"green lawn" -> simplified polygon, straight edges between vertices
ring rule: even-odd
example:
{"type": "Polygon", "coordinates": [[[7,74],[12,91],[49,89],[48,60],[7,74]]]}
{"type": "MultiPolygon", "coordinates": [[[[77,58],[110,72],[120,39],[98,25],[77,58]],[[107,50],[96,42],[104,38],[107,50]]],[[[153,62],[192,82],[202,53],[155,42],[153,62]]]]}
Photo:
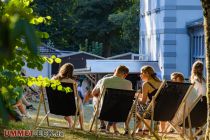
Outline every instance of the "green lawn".
{"type": "MultiPolygon", "coordinates": [[[[99,133],[99,135],[95,135],[95,134],[89,132],[90,121],[92,116],[93,110],[92,106],[90,105],[86,105],[84,106],[85,114],[84,112],[85,118],[84,126],[85,130],[85,131],[78,130],[74,131],[73,131],[69,129],[49,129],[43,128],[39,131],[46,130],[50,130],[50,131],[54,130],[57,132],[62,132],[64,136],[56,138],[57,137],[36,137],[22,138],[24,137],[18,138],[7,138],[3,136],[4,129],[11,130],[33,130],[33,129],[35,125],[35,120],[37,112],[38,111],[30,111],[30,113],[32,117],[32,119],[25,119],[21,122],[15,122],[11,121],[8,126],[3,125],[1,119],[0,122],[0,140],[11,140],[9,139],[20,140],[18,139],[25,140],[29,139],[38,140],[53,140],[57,139],[72,140],[97,140],[95,139],[104,140],[112,139],[117,140],[124,140],[129,139],[129,138],[122,135],[118,136],[111,134],[99,133]]],[[[63,126],[63,127],[67,126],[67,125],[63,117],[59,116],[50,115],[50,125],[63,126]]],[[[119,129],[122,134],[124,132],[123,128],[123,124],[121,123],[122,124],[118,124],[119,129]]],[[[43,108],[41,108],[40,116],[41,118],[43,117],[45,113],[43,108]]],[[[138,139],[153,139],[155,138],[143,137],[145,138],[139,137],[135,138],[138,139]]],[[[37,109],[38,107],[38,103],[34,103],[34,105],[37,109]]],[[[43,125],[46,126],[46,122],[44,122],[43,125]]],[[[131,127],[133,126],[131,122],[131,127]]]]}

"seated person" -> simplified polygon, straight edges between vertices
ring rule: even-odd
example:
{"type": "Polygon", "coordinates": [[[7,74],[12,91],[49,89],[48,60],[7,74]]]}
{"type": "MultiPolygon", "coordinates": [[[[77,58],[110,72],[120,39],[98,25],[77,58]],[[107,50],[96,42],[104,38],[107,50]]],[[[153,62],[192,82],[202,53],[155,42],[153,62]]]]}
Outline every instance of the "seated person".
{"type": "MultiPolygon", "coordinates": [[[[76,83],[76,81],[74,79],[73,73],[74,69],[74,66],[70,63],[65,63],[67,64],[62,65],[60,69],[59,70],[58,74],[52,77],[53,80],[59,80],[60,82],[71,83],[76,83]]],[[[79,104],[81,111],[81,113],[79,117],[80,128],[83,130],[83,115],[82,106],[82,102],[81,98],[79,98],[79,102],[80,106],[79,104]]],[[[73,127],[72,126],[72,120],[71,116],[65,116],[64,118],[68,123],[69,128],[73,127]]]]}
{"type": "MultiPolygon", "coordinates": [[[[109,74],[105,75],[102,79],[99,80],[92,91],[90,95],[86,97],[85,102],[86,102],[90,99],[88,98],[93,98],[93,103],[94,113],[96,110],[99,96],[99,93],[96,93],[101,89],[99,88],[103,85],[101,85],[103,81],[106,77],[110,77],[114,74],[109,74]]],[[[101,131],[105,131],[106,129],[106,125],[104,121],[102,120],[100,120],[100,129],[101,131]]]]}
{"type": "MultiPolygon", "coordinates": [[[[184,107],[185,106],[181,106],[177,113],[175,115],[172,121],[172,123],[174,126],[181,125],[183,121],[183,117],[186,118],[187,116],[184,117],[184,116],[183,116],[185,112],[185,115],[187,115],[188,114],[189,108],[193,104],[195,100],[198,96],[196,92],[195,88],[192,88],[191,92],[189,94],[186,99],[185,110],[184,112],[184,107]]],[[[171,79],[173,82],[177,82],[184,83],[184,75],[182,73],[178,72],[175,72],[171,74],[171,79]]]]}
{"type": "MultiPolygon", "coordinates": [[[[39,102],[38,99],[39,101],[39,95],[41,92],[41,88],[39,86],[33,85],[31,86],[26,86],[25,88],[25,92],[26,92],[24,96],[26,100],[26,101],[30,101],[39,102]]],[[[27,107],[26,105],[26,109],[36,110],[32,105],[28,105],[27,107]]]]}
{"type": "MultiPolygon", "coordinates": [[[[22,114],[20,115],[27,118],[31,118],[30,114],[26,111],[23,105],[22,100],[22,93],[19,93],[17,97],[14,99],[12,99],[8,102],[10,102],[10,105],[11,103],[13,107],[12,111],[14,108],[14,111],[16,107],[20,112],[22,114]]],[[[17,112],[14,114],[18,115],[17,112]]]]}
{"type": "MultiPolygon", "coordinates": [[[[103,80],[102,80],[100,85],[95,87],[92,92],[93,96],[98,97],[102,91],[102,89],[103,87],[108,88],[112,88],[128,90],[132,90],[132,83],[128,80],[125,79],[129,72],[129,70],[126,66],[122,65],[121,65],[119,66],[118,66],[114,73],[114,75],[109,77],[103,78],[103,80]]],[[[107,129],[108,133],[110,131],[110,127],[113,127],[115,134],[118,134],[119,132],[118,130],[115,122],[109,122],[106,129],[107,129]]]]}
{"type": "MultiPolygon", "coordinates": [[[[25,97],[27,96],[27,94],[31,92],[31,91],[27,85],[25,85],[23,86],[24,92],[25,96],[24,94],[21,99],[23,104],[26,106],[26,109],[36,110],[33,106],[33,105],[28,102],[25,97]]],[[[24,77],[26,77],[26,73],[25,69],[21,69],[21,75],[24,77]]]]}
{"type": "MultiPolygon", "coordinates": [[[[151,101],[153,96],[154,96],[158,89],[161,84],[161,82],[159,78],[157,78],[156,74],[152,66],[146,65],[141,68],[140,76],[143,82],[142,87],[142,93],[140,97],[139,96],[139,101],[137,107],[137,112],[137,118],[140,118],[138,115],[141,115],[141,117],[146,110],[148,105],[151,101]]],[[[149,126],[150,124],[150,120],[151,114],[146,112],[145,121],[149,126]]],[[[141,123],[140,122],[138,127],[137,125],[137,132],[142,130],[143,127],[141,123]]],[[[164,122],[161,122],[161,130],[164,130],[165,124],[164,122]]],[[[149,130],[145,130],[141,132],[144,132],[149,130]]]]}

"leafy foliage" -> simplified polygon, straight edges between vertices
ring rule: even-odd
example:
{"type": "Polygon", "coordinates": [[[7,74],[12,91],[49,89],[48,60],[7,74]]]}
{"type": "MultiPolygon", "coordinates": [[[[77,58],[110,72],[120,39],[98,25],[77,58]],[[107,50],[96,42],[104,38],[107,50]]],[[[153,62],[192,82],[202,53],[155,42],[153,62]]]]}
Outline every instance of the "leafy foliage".
{"type": "MultiPolygon", "coordinates": [[[[11,100],[15,100],[19,95],[23,93],[23,85],[37,84],[38,85],[48,85],[43,83],[48,81],[39,77],[35,80],[32,78],[26,78],[21,75],[21,68],[25,65],[30,68],[35,69],[42,70],[42,64],[46,61],[50,61],[61,62],[60,58],[52,57],[51,58],[41,57],[38,53],[38,46],[40,42],[40,37],[47,37],[48,35],[47,33],[38,31],[34,29],[34,25],[45,23],[47,23],[50,18],[49,16],[45,17],[38,17],[33,14],[33,10],[29,7],[32,0],[11,0],[7,2],[0,1],[0,62],[0,117],[2,117],[4,121],[8,121],[8,112],[5,110],[12,109],[12,105],[11,100]]],[[[57,82],[51,81],[55,83],[53,85],[57,82]]]]}
{"type": "Polygon", "coordinates": [[[102,53],[102,49],[103,45],[102,43],[94,42],[92,40],[91,45],[88,41],[88,39],[85,40],[85,45],[81,45],[80,43],[80,51],[82,51],[89,52],[93,54],[100,55],[101,57],[102,53]]]}
{"type": "MultiPolygon", "coordinates": [[[[77,48],[78,49],[74,48],[74,47],[71,40],[72,24],[74,22],[72,16],[71,10],[74,5],[75,1],[73,0],[62,0],[62,2],[58,0],[54,0],[53,2],[50,0],[44,0],[46,1],[41,0],[37,0],[33,2],[33,4],[34,12],[38,14],[36,15],[42,15],[46,17],[48,17],[49,14],[52,19],[48,22],[47,26],[43,24],[40,24],[38,27],[39,30],[47,32],[50,34],[49,39],[52,40],[56,47],[56,48],[65,50],[69,49],[69,48],[65,48],[70,46],[70,49],[70,50],[75,51],[79,49],[77,48]]],[[[46,42],[47,42],[46,38],[41,41],[46,42]]]]}
{"type": "MultiPolygon", "coordinates": [[[[46,29],[39,25],[39,29],[50,33],[50,40],[53,41],[56,48],[61,49],[74,51],[78,51],[81,47],[85,48],[87,39],[90,42],[97,42],[103,44],[102,49],[102,56],[108,56],[126,52],[130,51],[137,52],[138,44],[138,15],[139,0],[105,0],[65,0],[61,2],[59,1],[54,1],[53,3],[49,0],[44,1],[38,0],[34,3],[35,10],[38,14],[45,15],[52,15],[52,20],[49,26],[46,29]]],[[[100,50],[97,47],[96,50],[100,50]]]]}

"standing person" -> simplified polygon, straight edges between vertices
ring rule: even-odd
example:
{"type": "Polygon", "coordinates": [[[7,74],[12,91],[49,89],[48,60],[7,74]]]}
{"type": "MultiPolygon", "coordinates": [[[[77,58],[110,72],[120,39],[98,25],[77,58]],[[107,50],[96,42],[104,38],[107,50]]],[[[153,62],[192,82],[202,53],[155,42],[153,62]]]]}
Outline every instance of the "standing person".
{"type": "MultiPolygon", "coordinates": [[[[94,88],[92,92],[93,96],[98,97],[99,97],[99,96],[102,91],[103,86],[105,88],[113,88],[117,89],[132,90],[132,83],[128,80],[125,79],[127,76],[129,72],[129,70],[126,66],[122,65],[118,66],[113,75],[113,76],[108,77],[103,79],[101,82],[100,87],[99,86],[94,88]]],[[[115,134],[118,134],[119,132],[116,125],[116,122],[109,122],[106,129],[107,129],[108,133],[109,132],[111,127],[113,127],[115,134]]]]}
{"type": "Polygon", "coordinates": [[[203,70],[204,66],[202,62],[199,60],[198,60],[195,62],[194,63],[192,67],[190,81],[195,84],[194,87],[196,89],[198,96],[203,95],[201,96],[206,96],[206,80],[203,75],[203,70]]]}
{"type": "Polygon", "coordinates": [[[81,85],[81,94],[83,98],[84,99],[86,95],[86,94],[90,88],[90,84],[89,80],[85,78],[82,82],[81,85]]]}
{"type": "MultiPolygon", "coordinates": [[[[137,110],[142,117],[143,114],[146,110],[149,103],[151,102],[152,98],[156,93],[161,84],[161,80],[157,77],[155,72],[152,66],[146,65],[141,68],[140,74],[140,78],[141,78],[143,82],[142,87],[142,93],[140,97],[139,96],[139,101],[137,106],[137,110]]],[[[151,115],[152,114],[148,113],[147,114],[145,117],[146,120],[145,120],[148,125],[150,125],[150,121],[147,119],[150,119],[151,115]]],[[[165,126],[165,122],[161,122],[160,121],[161,131],[163,131],[165,126]]],[[[140,122],[140,125],[136,127],[140,130],[142,130],[142,126],[140,122]]],[[[148,131],[149,130],[145,130],[141,132],[148,131]]]]}
{"type": "MultiPolygon", "coordinates": [[[[63,65],[62,66],[59,70],[58,74],[52,77],[53,80],[59,80],[60,82],[71,83],[76,84],[76,80],[75,82],[73,74],[74,68],[74,67],[71,63],[67,63],[63,65]]],[[[79,121],[81,129],[83,130],[83,111],[81,111],[81,114],[79,116],[79,121]]],[[[70,129],[72,125],[72,120],[71,116],[65,116],[64,118],[68,123],[70,129]]],[[[79,104],[80,109],[82,109],[82,102],[80,98],[79,97],[79,102],[80,106],[79,104]]]]}

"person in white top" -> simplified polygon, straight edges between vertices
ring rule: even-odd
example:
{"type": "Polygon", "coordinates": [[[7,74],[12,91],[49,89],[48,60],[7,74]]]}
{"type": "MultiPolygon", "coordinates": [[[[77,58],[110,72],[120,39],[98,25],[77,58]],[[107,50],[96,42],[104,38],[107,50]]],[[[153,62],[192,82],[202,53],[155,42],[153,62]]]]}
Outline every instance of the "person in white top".
{"type": "MultiPolygon", "coordinates": [[[[127,76],[129,72],[129,70],[126,66],[122,65],[121,65],[117,67],[113,75],[114,76],[107,77],[100,81],[100,83],[96,86],[95,87],[92,92],[92,95],[96,97],[99,97],[102,91],[103,86],[105,88],[106,88],[124,89],[125,90],[132,90],[132,85],[131,81],[125,79],[127,76]]],[[[115,134],[117,134],[120,132],[117,129],[116,123],[114,122],[109,122],[106,129],[107,129],[108,133],[110,131],[110,127],[113,127],[115,134]]]]}
{"type": "Polygon", "coordinates": [[[194,63],[192,67],[190,81],[191,79],[191,83],[194,83],[194,86],[197,92],[198,96],[203,95],[201,96],[206,96],[206,80],[203,75],[203,70],[204,66],[202,62],[203,61],[198,60],[195,62],[194,63]]]}

